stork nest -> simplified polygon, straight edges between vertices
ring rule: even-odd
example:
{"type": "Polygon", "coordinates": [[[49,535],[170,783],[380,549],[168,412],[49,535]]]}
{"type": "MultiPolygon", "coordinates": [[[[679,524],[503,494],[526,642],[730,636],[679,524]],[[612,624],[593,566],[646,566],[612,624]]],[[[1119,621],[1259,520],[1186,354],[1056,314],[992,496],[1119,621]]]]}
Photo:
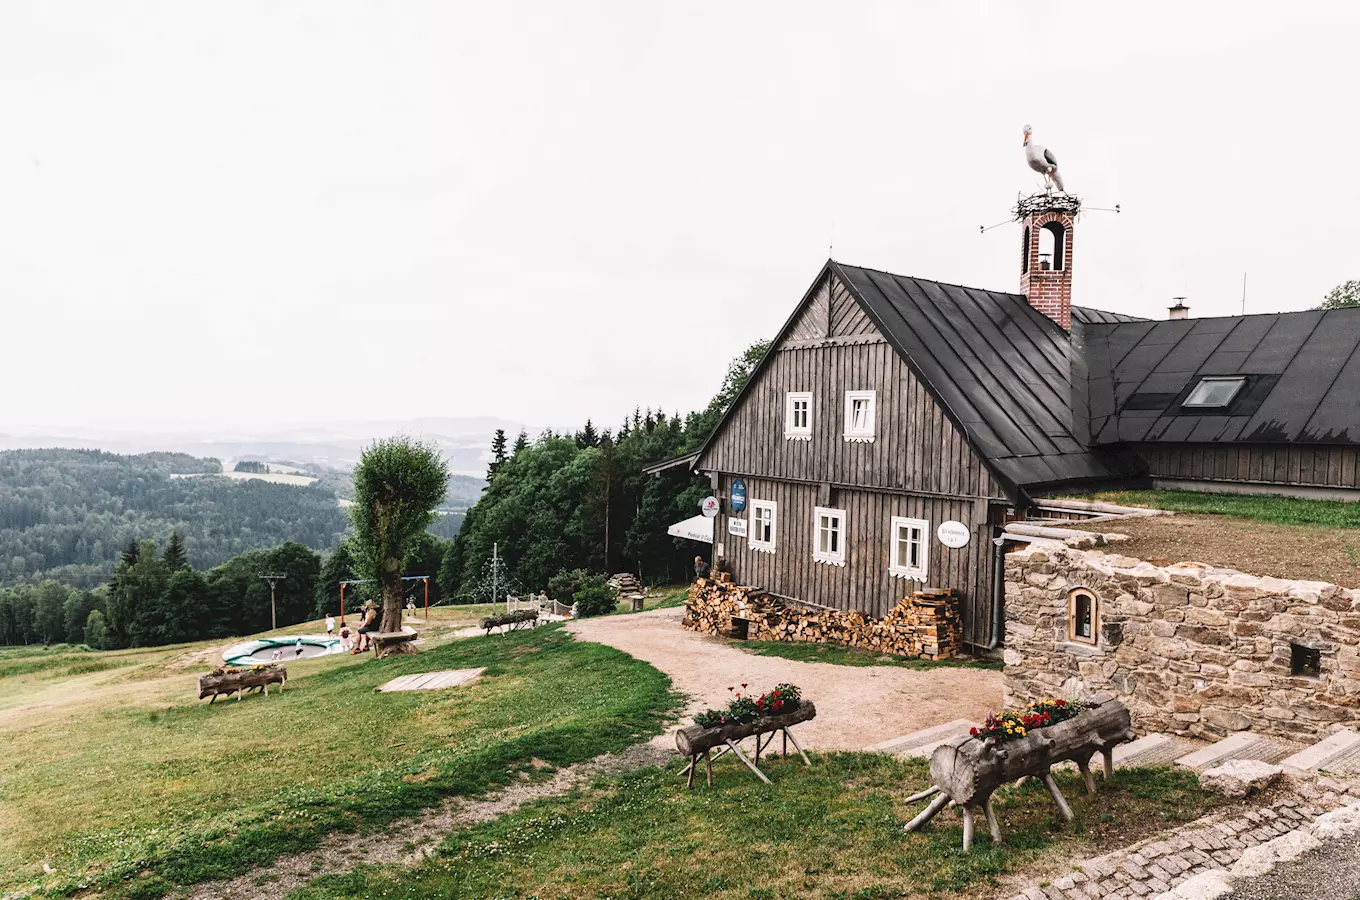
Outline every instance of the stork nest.
{"type": "Polygon", "coordinates": [[[1047,212],[1060,212],[1075,215],[1079,214],[1081,209],[1081,200],[1076,195],[1062,192],[1045,191],[1026,196],[1018,196],[1013,212],[1014,220],[1020,221],[1029,216],[1047,212]]]}

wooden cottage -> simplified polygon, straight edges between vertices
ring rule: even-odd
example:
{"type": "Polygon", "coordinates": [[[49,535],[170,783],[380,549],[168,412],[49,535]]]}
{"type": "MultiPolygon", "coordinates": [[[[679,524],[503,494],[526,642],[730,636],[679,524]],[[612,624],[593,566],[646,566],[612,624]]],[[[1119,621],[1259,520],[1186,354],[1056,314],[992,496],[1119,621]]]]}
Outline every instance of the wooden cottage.
{"type": "Polygon", "coordinates": [[[901,598],[923,586],[956,588],[962,599],[964,642],[994,648],[1004,632],[1000,579],[1000,533],[1008,518],[1023,518],[1035,498],[1063,491],[1169,483],[1360,497],[1360,309],[1153,322],[1071,305],[1074,197],[1059,206],[1033,209],[1024,219],[1021,294],[962,287],[827,261],[710,439],[688,465],[710,476],[721,507],[715,522],[713,556],[730,566],[735,580],[801,601],[882,615],[901,598]]]}

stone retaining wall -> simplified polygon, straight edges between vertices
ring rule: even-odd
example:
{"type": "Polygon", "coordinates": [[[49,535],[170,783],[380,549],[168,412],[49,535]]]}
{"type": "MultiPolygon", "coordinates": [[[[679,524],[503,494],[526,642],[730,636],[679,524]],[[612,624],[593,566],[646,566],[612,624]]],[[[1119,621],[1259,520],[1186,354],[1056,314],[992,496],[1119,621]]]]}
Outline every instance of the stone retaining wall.
{"type": "Polygon", "coordinates": [[[1324,583],[1264,578],[1196,563],[1160,567],[1144,561],[1045,541],[1006,556],[1006,600],[1005,689],[1008,709],[1042,697],[1108,692],[1127,703],[1139,732],[1163,732],[1212,739],[1243,729],[1297,740],[1360,722],[1360,592],[1324,583]],[[1069,592],[1084,587],[1097,597],[1099,624],[1096,646],[1068,641],[1069,592]],[[1318,651],[1321,669],[1317,677],[1293,674],[1293,644],[1318,651]]]}

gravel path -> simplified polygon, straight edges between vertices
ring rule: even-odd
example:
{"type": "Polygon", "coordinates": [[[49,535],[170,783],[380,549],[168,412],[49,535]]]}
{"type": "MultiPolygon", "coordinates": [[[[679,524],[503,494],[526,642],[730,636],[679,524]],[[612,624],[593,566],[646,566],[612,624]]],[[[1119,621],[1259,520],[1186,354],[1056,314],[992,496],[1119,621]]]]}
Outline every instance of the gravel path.
{"type": "Polygon", "coordinates": [[[566,627],[580,639],[608,644],[660,669],[672,678],[675,687],[693,698],[687,714],[726,704],[730,698],[726,688],[748,682],[753,690],[766,690],[781,682],[796,683],[817,706],[818,718],[797,726],[796,735],[806,749],[859,749],[924,728],[961,718],[981,721],[989,710],[1000,709],[1002,697],[1002,673],[995,670],[951,667],[922,670],[893,667],[855,667],[760,656],[731,646],[720,640],[681,628],[682,608],[670,608],[634,614],[575,620],[566,627]]]}
{"type": "Polygon", "coordinates": [[[1360,900],[1360,846],[1353,839],[1329,841],[1316,848],[1262,876],[1238,881],[1233,890],[1222,900],[1360,900]]]}

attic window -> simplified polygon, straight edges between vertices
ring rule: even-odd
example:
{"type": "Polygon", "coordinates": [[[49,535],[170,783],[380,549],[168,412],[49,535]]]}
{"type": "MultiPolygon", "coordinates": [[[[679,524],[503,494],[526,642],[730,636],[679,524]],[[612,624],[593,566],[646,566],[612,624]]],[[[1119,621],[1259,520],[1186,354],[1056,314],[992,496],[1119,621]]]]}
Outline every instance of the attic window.
{"type": "Polygon", "coordinates": [[[847,391],[845,395],[845,412],[844,437],[845,441],[872,442],[875,437],[875,409],[876,391],[847,391]]]}
{"type": "Polygon", "coordinates": [[[1201,379],[1182,404],[1185,408],[1194,408],[1217,409],[1227,407],[1246,382],[1244,375],[1236,377],[1209,377],[1201,379]]]}

